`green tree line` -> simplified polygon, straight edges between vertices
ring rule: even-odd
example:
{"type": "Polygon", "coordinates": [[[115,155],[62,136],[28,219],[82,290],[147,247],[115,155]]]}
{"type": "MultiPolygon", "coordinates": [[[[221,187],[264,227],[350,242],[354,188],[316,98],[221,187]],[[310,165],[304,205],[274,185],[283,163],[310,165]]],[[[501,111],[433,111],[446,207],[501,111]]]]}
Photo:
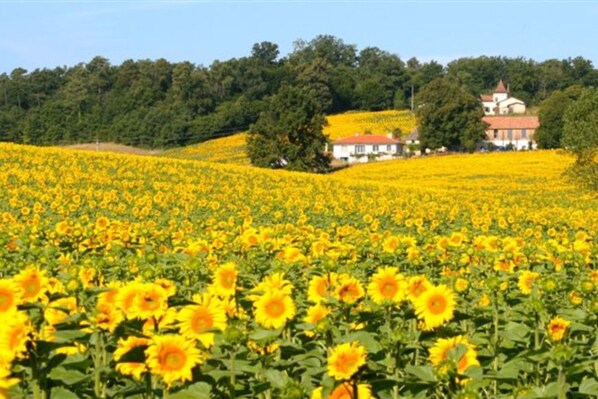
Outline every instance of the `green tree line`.
{"type": "Polygon", "coordinates": [[[248,56],[215,62],[208,66],[197,65],[190,62],[171,63],[166,60],[127,60],[119,65],[113,65],[105,58],[98,56],[88,62],[69,67],[44,68],[30,71],[20,68],[0,75],[0,141],[45,145],[100,141],[112,141],[143,147],[166,147],[186,145],[248,129],[267,108],[268,100],[284,86],[300,87],[316,99],[318,111],[327,114],[357,109],[376,110],[409,107],[412,88],[415,92],[436,78],[443,77],[475,96],[492,90],[500,78],[509,83],[511,93],[531,105],[540,103],[554,92],[575,85],[585,87],[598,85],[598,72],[590,61],[581,57],[539,62],[523,58],[490,57],[460,58],[444,66],[434,61],[422,62],[414,58],[404,61],[398,55],[373,47],[368,47],[358,51],[357,47],[333,36],[321,35],[310,41],[297,40],[290,54],[282,58],[277,44],[269,42],[256,43],[248,56]]]}

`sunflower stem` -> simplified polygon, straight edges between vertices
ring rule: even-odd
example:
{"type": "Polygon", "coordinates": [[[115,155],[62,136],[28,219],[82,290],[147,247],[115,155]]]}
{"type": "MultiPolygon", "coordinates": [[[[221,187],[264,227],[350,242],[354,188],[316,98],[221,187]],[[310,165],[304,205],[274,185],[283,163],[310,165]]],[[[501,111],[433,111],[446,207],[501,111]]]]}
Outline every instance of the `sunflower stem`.
{"type": "Polygon", "coordinates": [[[235,387],[236,383],[235,359],[236,357],[236,350],[232,350],[231,352],[230,365],[231,374],[230,378],[231,392],[231,398],[235,398],[236,396],[236,391],[235,387]]]}
{"type": "Polygon", "coordinates": [[[103,335],[99,328],[96,332],[95,352],[94,357],[94,393],[97,398],[102,398],[104,397],[103,393],[104,389],[101,379],[101,374],[104,360],[103,335]]]}
{"type": "Polygon", "coordinates": [[[568,390],[566,386],[566,376],[565,374],[562,366],[559,366],[558,371],[558,399],[566,399],[568,390]]]}
{"type": "MultiPolygon", "coordinates": [[[[540,316],[536,310],[535,314],[536,318],[536,325],[534,331],[534,350],[536,350],[540,349],[540,316]]],[[[536,385],[540,387],[540,366],[537,362],[535,367],[536,377],[536,385]]]]}
{"type": "MultiPolygon", "coordinates": [[[[498,373],[498,366],[499,334],[499,317],[497,303],[497,297],[498,296],[494,295],[493,306],[493,311],[494,345],[494,349],[493,370],[498,373]]],[[[498,392],[498,385],[497,380],[493,380],[493,390],[495,397],[498,392]]]]}

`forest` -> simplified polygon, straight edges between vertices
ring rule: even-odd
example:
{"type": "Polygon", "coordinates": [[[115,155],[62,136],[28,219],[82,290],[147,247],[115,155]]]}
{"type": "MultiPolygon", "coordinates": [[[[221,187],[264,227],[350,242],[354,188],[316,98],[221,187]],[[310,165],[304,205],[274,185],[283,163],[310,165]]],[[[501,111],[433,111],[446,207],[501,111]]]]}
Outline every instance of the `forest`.
{"type": "Polygon", "coordinates": [[[192,62],[172,63],[164,59],[150,60],[128,60],[113,66],[108,59],[100,56],[73,66],[37,69],[30,71],[20,68],[0,75],[0,141],[42,145],[61,145],[86,142],[109,141],[149,148],[162,148],[188,145],[246,130],[253,124],[264,109],[267,98],[276,94],[283,84],[307,88],[316,97],[321,113],[332,114],[353,110],[376,110],[409,108],[412,94],[437,77],[445,77],[474,96],[491,91],[501,78],[508,84],[511,94],[532,106],[539,104],[554,92],[575,85],[585,87],[598,86],[598,71],[589,60],[582,57],[537,61],[521,57],[482,56],[456,59],[445,66],[433,60],[424,62],[414,58],[403,60],[400,56],[375,47],[360,49],[334,36],[320,35],[309,41],[297,40],[290,55],[281,56],[278,45],[269,41],[254,44],[249,56],[214,62],[210,66],[197,65],[192,62]]]}

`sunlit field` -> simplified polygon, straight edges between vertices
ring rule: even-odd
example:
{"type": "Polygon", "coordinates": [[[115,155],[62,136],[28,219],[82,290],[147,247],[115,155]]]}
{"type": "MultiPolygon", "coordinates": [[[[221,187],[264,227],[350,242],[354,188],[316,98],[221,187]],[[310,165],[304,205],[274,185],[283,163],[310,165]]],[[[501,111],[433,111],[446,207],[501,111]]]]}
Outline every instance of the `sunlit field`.
{"type": "Polygon", "coordinates": [[[0,396],[43,398],[381,398],[498,398],[589,397],[598,395],[596,333],[598,328],[597,261],[598,199],[569,185],[561,175],[572,159],[554,152],[526,152],[429,157],[358,166],[329,175],[311,175],[208,162],[0,144],[0,315],[0,396]]]}
{"type": "MultiPolygon", "coordinates": [[[[388,134],[399,128],[402,137],[406,137],[410,131],[415,128],[415,118],[409,111],[382,111],[380,112],[354,112],[328,116],[326,125],[323,130],[325,135],[328,135],[332,141],[340,138],[368,132],[372,134],[388,134]]],[[[220,163],[229,163],[243,165],[249,165],[250,161],[246,154],[247,133],[239,133],[234,135],[210,140],[205,142],[185,147],[164,151],[159,155],[172,158],[189,159],[220,163]]]]}

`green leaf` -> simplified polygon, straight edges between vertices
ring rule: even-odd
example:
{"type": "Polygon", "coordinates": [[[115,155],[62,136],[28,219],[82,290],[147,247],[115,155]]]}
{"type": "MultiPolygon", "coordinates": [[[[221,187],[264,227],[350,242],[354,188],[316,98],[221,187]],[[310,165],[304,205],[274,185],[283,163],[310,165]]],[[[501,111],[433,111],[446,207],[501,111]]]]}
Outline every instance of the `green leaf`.
{"type": "Polygon", "coordinates": [[[558,396],[559,390],[558,382],[554,382],[547,385],[533,388],[528,394],[524,395],[521,399],[543,399],[554,398],[558,396]]]}
{"type": "Polygon", "coordinates": [[[60,343],[67,343],[72,344],[74,341],[87,335],[88,334],[79,330],[64,330],[60,331],[56,331],[52,334],[55,339],[55,342],[60,343]]]}
{"type": "Polygon", "coordinates": [[[279,336],[281,332],[280,330],[275,330],[257,329],[256,331],[252,333],[249,337],[250,339],[258,341],[263,340],[269,340],[275,338],[279,336]]]}
{"type": "Polygon", "coordinates": [[[71,370],[65,369],[61,367],[57,367],[50,371],[48,377],[53,380],[60,381],[68,385],[73,385],[78,383],[90,377],[89,376],[79,371],[75,370],[71,370]]]}
{"type": "Polygon", "coordinates": [[[508,322],[505,326],[502,333],[503,337],[509,340],[517,342],[527,342],[528,338],[527,337],[531,331],[531,330],[527,325],[519,323],[512,322],[508,322]]]}
{"type": "Polygon", "coordinates": [[[429,383],[437,382],[437,378],[431,366],[419,366],[407,365],[405,369],[406,372],[415,376],[420,380],[424,382],[429,383]]]}
{"type": "Polygon", "coordinates": [[[267,369],[264,373],[264,374],[266,378],[273,387],[282,389],[286,385],[288,378],[288,376],[284,373],[278,370],[274,369],[267,369]]]}
{"type": "Polygon", "coordinates": [[[171,393],[169,397],[172,399],[210,399],[211,386],[204,382],[199,382],[188,386],[188,387],[174,393],[171,393]]]}
{"type": "Polygon", "coordinates": [[[588,395],[594,397],[598,397],[598,381],[595,379],[586,377],[582,381],[579,386],[579,390],[577,391],[581,394],[588,395]]]}
{"type": "Polygon", "coordinates": [[[56,387],[51,390],[51,398],[54,399],[77,399],[80,397],[79,396],[65,388],[61,387],[56,387]]]}
{"type": "Polygon", "coordinates": [[[358,341],[370,354],[378,352],[383,349],[380,344],[376,335],[365,331],[359,331],[347,335],[343,340],[345,342],[358,341]]]}

